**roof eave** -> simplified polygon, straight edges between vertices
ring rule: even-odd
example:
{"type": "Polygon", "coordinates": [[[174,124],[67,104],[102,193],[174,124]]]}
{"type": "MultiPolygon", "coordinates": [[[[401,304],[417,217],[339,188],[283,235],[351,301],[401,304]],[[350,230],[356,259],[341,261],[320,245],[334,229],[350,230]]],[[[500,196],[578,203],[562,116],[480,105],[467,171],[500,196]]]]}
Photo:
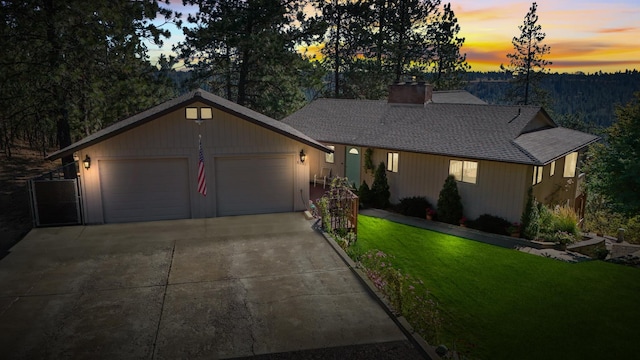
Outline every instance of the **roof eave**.
{"type": "Polygon", "coordinates": [[[599,137],[595,137],[595,138],[587,142],[568,151],[564,152],[564,153],[542,163],[544,165],[546,165],[563,157],[569,154],[580,150],[594,143],[598,142],[601,138],[599,137]]]}
{"type": "MultiPolygon", "coordinates": [[[[94,134],[94,138],[90,140],[86,138],[57,151],[45,157],[48,160],[53,161],[72,154],[75,152],[91,146],[118,135],[168,114],[190,104],[197,102],[201,102],[252,123],[280,134],[327,153],[331,153],[334,151],[318,143],[313,141],[282,130],[243,114],[218,103],[203,97],[200,90],[196,90],[188,95],[184,99],[169,107],[158,111],[124,126],[109,130],[110,126],[101,130],[94,134]],[[104,134],[99,134],[104,131],[104,134]]],[[[140,113],[127,119],[131,119],[142,114],[140,113]]],[[[161,107],[164,104],[160,104],[155,107],[161,107]]],[[[126,118],[120,121],[127,121],[126,118]]],[[[113,126],[119,123],[114,123],[113,126]]],[[[152,108],[145,111],[152,110],[152,108]]]]}

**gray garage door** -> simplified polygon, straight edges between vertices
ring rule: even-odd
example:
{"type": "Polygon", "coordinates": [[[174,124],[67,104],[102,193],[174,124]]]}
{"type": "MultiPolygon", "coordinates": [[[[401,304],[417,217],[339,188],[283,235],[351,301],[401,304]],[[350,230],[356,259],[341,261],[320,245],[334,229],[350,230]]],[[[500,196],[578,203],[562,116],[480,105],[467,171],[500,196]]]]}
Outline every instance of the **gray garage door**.
{"type": "Polygon", "coordinates": [[[188,180],[188,164],[187,159],[147,159],[143,160],[99,160],[99,166],[104,217],[105,223],[113,223],[175,219],[190,218],[190,202],[188,180]]]}
{"type": "Polygon", "coordinates": [[[216,158],[216,178],[217,212],[218,216],[253,214],[293,211],[294,191],[294,181],[293,160],[291,156],[260,156],[247,158],[216,158]]]}

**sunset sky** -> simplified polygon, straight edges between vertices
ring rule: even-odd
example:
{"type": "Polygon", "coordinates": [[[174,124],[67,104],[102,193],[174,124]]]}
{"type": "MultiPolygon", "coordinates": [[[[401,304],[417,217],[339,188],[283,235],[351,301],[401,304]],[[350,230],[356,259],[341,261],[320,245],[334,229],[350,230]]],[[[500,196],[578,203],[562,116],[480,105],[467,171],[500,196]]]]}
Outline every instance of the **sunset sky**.
{"type": "MultiPolygon", "coordinates": [[[[569,73],[580,71],[587,73],[623,71],[629,69],[640,69],[640,0],[610,0],[606,2],[602,0],[539,0],[537,13],[539,17],[538,23],[546,34],[544,42],[551,47],[551,53],[544,58],[554,63],[549,68],[552,72],[569,73]]],[[[489,0],[455,0],[450,2],[461,27],[460,35],[466,39],[462,52],[467,53],[467,60],[473,71],[498,71],[501,63],[508,64],[506,54],[514,50],[510,40],[521,33],[517,26],[523,25],[523,20],[531,5],[529,1],[489,0]]],[[[161,49],[150,45],[150,54],[153,61],[161,52],[170,53],[172,44],[183,40],[182,32],[174,27],[166,27],[172,31],[172,36],[161,49]]],[[[184,13],[196,10],[192,7],[184,8],[181,0],[172,0],[171,8],[184,13]]]]}

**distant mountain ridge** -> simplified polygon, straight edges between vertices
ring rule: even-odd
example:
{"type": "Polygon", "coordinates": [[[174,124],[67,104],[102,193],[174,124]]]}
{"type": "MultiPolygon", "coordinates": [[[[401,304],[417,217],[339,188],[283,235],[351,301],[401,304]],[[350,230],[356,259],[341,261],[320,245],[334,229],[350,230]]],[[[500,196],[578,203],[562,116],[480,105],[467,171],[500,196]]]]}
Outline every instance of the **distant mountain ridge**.
{"type": "MultiPolygon", "coordinates": [[[[631,101],[634,93],[640,91],[640,71],[635,70],[626,72],[610,73],[580,74],[549,74],[542,80],[541,87],[548,91],[552,103],[547,109],[553,116],[576,115],[584,121],[602,127],[607,127],[615,121],[615,109],[617,105],[624,105],[631,101]]],[[[509,86],[507,74],[499,72],[468,72],[466,90],[490,104],[508,104],[505,98],[506,92],[509,86]]]]}

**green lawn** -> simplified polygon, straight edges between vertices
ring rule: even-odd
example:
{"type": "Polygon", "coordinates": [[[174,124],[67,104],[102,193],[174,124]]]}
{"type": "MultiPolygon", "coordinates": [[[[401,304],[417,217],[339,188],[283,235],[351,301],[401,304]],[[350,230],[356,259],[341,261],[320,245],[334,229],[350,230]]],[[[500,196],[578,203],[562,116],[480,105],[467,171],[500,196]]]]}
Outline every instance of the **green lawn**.
{"type": "Polygon", "coordinates": [[[440,342],[449,347],[468,350],[471,358],[492,359],[629,359],[638,357],[638,337],[640,333],[640,269],[594,261],[572,264],[395,223],[371,217],[359,216],[356,252],[378,249],[395,256],[394,265],[402,271],[422,280],[438,303],[444,319],[440,342]]]}

